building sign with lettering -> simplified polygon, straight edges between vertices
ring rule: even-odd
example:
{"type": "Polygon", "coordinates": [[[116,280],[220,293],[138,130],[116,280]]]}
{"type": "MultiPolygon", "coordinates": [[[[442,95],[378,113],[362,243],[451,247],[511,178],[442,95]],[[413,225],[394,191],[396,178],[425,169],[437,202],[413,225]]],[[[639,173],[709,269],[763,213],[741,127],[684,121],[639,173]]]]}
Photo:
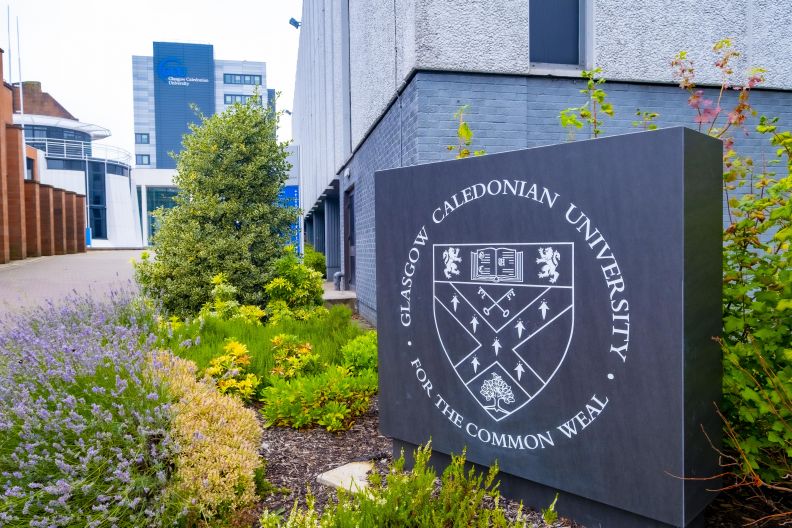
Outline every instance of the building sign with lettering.
{"type": "Polygon", "coordinates": [[[376,176],[377,321],[380,338],[381,430],[402,445],[432,441],[435,451],[457,454],[467,447],[468,459],[485,466],[497,460],[503,473],[580,499],[585,507],[569,510],[583,520],[606,516],[609,525],[684,526],[713,498],[703,490],[713,484],[681,479],[717,474],[717,458],[700,427],[716,438],[719,427],[713,404],[720,396],[720,354],[712,339],[720,330],[720,143],[697,133],[678,128],[379,172],[376,176]]]}

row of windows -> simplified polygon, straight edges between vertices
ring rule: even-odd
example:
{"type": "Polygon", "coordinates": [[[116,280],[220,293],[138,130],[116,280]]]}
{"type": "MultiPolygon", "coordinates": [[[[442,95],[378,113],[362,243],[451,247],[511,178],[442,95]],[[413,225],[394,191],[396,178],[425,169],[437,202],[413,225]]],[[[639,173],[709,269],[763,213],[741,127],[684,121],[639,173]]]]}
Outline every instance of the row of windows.
{"type": "MultiPolygon", "coordinates": [[[[243,104],[247,103],[250,99],[254,97],[253,95],[235,94],[224,94],[224,104],[228,105],[236,103],[240,103],[243,104]]],[[[262,101],[262,96],[255,96],[260,105],[262,101]]]]}
{"type": "Polygon", "coordinates": [[[231,84],[254,85],[262,85],[262,75],[231,74],[224,74],[224,84],[231,84]]]}
{"type": "Polygon", "coordinates": [[[148,154],[136,154],[135,159],[136,157],[136,165],[150,165],[150,155],[148,154]]]}
{"type": "MultiPolygon", "coordinates": [[[[48,169],[59,170],[64,170],[85,171],[85,162],[81,160],[52,158],[46,158],[47,166],[48,169]]],[[[106,173],[123,176],[129,176],[129,168],[123,165],[112,163],[106,163],[106,173]]],[[[98,163],[103,164],[103,162],[98,163]]]]}
{"type": "Polygon", "coordinates": [[[149,144],[150,142],[150,137],[148,133],[135,133],[135,144],[149,144]]]}
{"type": "Polygon", "coordinates": [[[85,171],[85,166],[84,161],[80,160],[51,158],[46,158],[47,164],[47,169],[60,170],[66,170],[85,171]]]}
{"type": "Polygon", "coordinates": [[[25,135],[26,139],[44,139],[48,138],[75,141],[90,142],[91,138],[89,134],[59,127],[55,127],[36,125],[25,125],[25,135]]]}

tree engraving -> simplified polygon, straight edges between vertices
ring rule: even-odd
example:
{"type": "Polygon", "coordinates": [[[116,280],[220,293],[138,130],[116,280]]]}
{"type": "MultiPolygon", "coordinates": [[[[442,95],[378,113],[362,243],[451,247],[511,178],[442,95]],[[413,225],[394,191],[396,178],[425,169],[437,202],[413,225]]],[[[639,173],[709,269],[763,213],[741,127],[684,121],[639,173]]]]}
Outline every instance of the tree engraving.
{"type": "Polygon", "coordinates": [[[500,407],[501,402],[508,404],[513,403],[515,400],[511,387],[504,381],[500,375],[496,373],[492,373],[492,378],[485,380],[482,385],[480,393],[487,401],[494,401],[493,405],[484,407],[486,409],[504,413],[508,412],[500,407]]]}

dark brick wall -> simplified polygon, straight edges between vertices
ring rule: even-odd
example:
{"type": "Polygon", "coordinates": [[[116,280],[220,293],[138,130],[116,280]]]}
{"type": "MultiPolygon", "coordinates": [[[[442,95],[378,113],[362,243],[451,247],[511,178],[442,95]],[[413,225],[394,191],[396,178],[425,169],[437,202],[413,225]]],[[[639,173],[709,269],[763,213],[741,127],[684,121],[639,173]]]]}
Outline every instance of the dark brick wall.
{"type": "MultiPolygon", "coordinates": [[[[359,311],[363,317],[374,323],[376,322],[376,309],[375,286],[376,280],[375,247],[374,171],[414,164],[418,161],[419,137],[415,130],[418,123],[417,92],[416,86],[412,82],[390,108],[354,156],[349,165],[349,177],[341,176],[341,212],[345,209],[346,191],[354,186],[355,230],[356,248],[356,269],[355,286],[359,311]]],[[[342,215],[341,230],[343,243],[344,224],[342,215]]]]}
{"type": "MultiPolygon", "coordinates": [[[[585,129],[572,133],[560,127],[558,115],[563,108],[581,105],[585,100],[579,89],[585,87],[580,79],[488,75],[439,72],[418,72],[400,96],[394,101],[349,162],[349,178],[341,176],[342,211],[345,190],[354,185],[357,247],[356,288],[361,314],[372,322],[376,321],[375,285],[376,279],[374,244],[374,172],[381,169],[451,159],[455,156],[445,147],[457,144],[455,112],[461,105],[470,104],[467,119],[474,133],[473,148],[493,153],[589,138],[585,129]]],[[[628,83],[607,83],[603,86],[616,111],[614,118],[605,118],[602,126],[605,136],[639,131],[634,125],[636,108],[660,113],[656,123],[659,127],[688,126],[695,128],[693,110],[687,106],[688,94],[675,86],[628,83]]],[[[755,90],[751,98],[760,115],[779,116],[783,123],[792,124],[792,92],[755,90]]],[[[747,138],[738,132],[737,148],[742,154],[752,156],[758,166],[774,158],[774,149],[754,132],[747,138]]],[[[727,109],[737,95],[729,92],[722,106],[727,109]]],[[[707,97],[717,97],[717,90],[705,89],[707,97]]],[[[755,119],[748,123],[747,128],[753,132],[755,119]]],[[[724,223],[728,217],[724,209],[724,223]]]]}

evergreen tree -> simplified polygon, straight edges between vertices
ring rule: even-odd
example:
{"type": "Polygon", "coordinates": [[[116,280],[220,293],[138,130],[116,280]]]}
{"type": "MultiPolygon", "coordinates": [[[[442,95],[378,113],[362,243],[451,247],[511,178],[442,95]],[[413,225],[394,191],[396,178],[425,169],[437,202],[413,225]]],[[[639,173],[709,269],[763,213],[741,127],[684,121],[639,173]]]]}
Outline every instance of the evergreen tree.
{"type": "Polygon", "coordinates": [[[155,212],[159,227],[151,242],[156,258],[145,258],[136,265],[136,276],[144,291],[160,299],[167,310],[177,314],[195,313],[210,297],[211,277],[222,272],[237,289],[240,303],[263,305],[265,301],[264,289],[271,263],[281,255],[290,238],[297,215],[297,208],[281,206],[278,196],[288,176],[290,165],[287,161],[286,143],[279,143],[276,138],[278,115],[259,103],[259,98],[254,96],[246,104],[236,104],[219,114],[208,117],[199,114],[200,121],[183,140],[183,150],[177,157],[177,173],[173,182],[180,188],[173,208],[155,212]]]}

